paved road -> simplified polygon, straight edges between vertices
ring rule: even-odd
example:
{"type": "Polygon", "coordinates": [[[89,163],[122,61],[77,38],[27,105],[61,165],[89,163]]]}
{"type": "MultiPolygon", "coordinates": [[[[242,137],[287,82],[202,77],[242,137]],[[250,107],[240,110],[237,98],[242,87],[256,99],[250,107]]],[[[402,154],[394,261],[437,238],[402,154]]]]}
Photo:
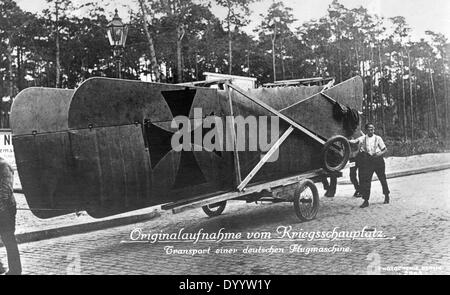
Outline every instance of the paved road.
{"type": "MultiPolygon", "coordinates": [[[[352,198],[353,190],[351,186],[340,186],[334,199],[321,198],[321,208],[315,221],[302,223],[297,220],[291,204],[285,203],[268,205],[237,202],[229,204],[223,215],[215,218],[207,218],[200,209],[176,215],[168,213],[157,219],[144,223],[20,245],[25,274],[235,274],[365,274],[370,273],[393,274],[450,274],[450,170],[436,172],[388,180],[392,193],[392,203],[384,206],[381,185],[377,182],[373,183],[371,206],[365,209],[358,208],[362,200],[352,198]],[[151,243],[147,241],[131,242],[130,233],[139,227],[143,233],[177,233],[181,229],[188,233],[196,233],[201,230],[211,234],[223,229],[225,233],[242,234],[240,242],[229,237],[229,241],[215,242],[165,242],[151,243]],[[364,233],[375,236],[381,231],[384,239],[364,239],[346,240],[343,235],[334,241],[322,239],[295,241],[286,235],[282,240],[267,240],[279,238],[282,233],[276,231],[290,227],[291,233],[332,232],[336,227],[335,234],[360,231],[365,227],[370,230],[364,233]],[[204,254],[167,254],[165,249],[168,245],[177,250],[187,250],[192,249],[210,251],[204,254]],[[266,240],[243,241],[252,232],[267,232],[266,240]],[[236,253],[214,253],[219,249],[227,249],[236,253]],[[244,248],[253,251],[267,251],[264,253],[245,253],[244,248]],[[304,251],[318,251],[308,254],[304,251]]],[[[4,258],[5,250],[1,248],[0,256],[4,258]]]]}

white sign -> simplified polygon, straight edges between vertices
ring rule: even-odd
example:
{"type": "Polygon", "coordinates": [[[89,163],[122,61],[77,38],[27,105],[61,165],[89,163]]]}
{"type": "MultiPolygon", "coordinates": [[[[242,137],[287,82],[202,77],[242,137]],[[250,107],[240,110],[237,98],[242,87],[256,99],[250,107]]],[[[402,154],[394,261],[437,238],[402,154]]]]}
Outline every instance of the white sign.
{"type": "Polygon", "coordinates": [[[0,130],[0,156],[3,158],[11,165],[14,170],[16,170],[16,165],[13,147],[12,142],[12,132],[9,130],[0,130]]]}

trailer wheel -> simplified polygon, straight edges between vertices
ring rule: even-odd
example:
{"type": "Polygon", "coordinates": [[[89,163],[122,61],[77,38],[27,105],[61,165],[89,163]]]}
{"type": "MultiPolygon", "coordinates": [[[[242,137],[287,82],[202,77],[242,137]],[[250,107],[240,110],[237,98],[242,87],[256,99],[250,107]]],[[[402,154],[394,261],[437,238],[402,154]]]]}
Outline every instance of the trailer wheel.
{"type": "Polygon", "coordinates": [[[294,200],[294,209],[297,216],[301,221],[308,221],[313,220],[316,216],[318,212],[319,206],[319,196],[317,188],[312,180],[307,179],[300,182],[295,191],[294,200]]]}
{"type": "Polygon", "coordinates": [[[203,211],[210,217],[215,217],[220,215],[225,209],[226,205],[226,201],[224,201],[222,202],[216,203],[208,205],[202,207],[203,211]]]}
{"type": "Polygon", "coordinates": [[[326,171],[331,172],[337,172],[343,169],[346,165],[349,159],[351,150],[350,145],[348,140],[343,136],[337,135],[339,136],[334,136],[328,140],[325,144],[323,148],[322,158],[323,162],[323,167],[326,171]]]}

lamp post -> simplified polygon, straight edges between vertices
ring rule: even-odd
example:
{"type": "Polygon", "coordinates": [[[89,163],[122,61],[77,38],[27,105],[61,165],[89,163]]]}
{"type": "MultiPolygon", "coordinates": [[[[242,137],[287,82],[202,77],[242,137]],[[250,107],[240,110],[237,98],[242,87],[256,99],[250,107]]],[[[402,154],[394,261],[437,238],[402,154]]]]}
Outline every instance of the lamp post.
{"type": "Polygon", "coordinates": [[[118,11],[116,8],[115,13],[113,20],[107,25],[107,35],[111,46],[113,50],[113,54],[115,59],[117,63],[117,77],[121,80],[121,60],[125,45],[127,37],[128,31],[128,27],[122,23],[121,19],[118,15],[118,11]]]}

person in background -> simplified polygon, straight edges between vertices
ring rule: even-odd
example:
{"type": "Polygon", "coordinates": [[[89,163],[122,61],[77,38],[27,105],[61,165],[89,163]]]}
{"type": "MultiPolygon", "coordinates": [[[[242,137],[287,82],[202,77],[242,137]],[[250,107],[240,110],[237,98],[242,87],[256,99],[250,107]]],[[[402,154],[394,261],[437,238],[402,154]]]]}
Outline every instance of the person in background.
{"type": "Polygon", "coordinates": [[[14,197],[13,186],[14,171],[8,163],[4,159],[0,157],[0,237],[6,249],[7,253],[9,270],[5,275],[19,275],[22,273],[22,269],[19,250],[15,235],[16,211],[17,211],[16,204],[14,197]]]}
{"type": "Polygon", "coordinates": [[[370,193],[372,177],[375,171],[383,189],[383,193],[385,197],[384,204],[389,204],[390,200],[389,194],[390,194],[386,178],[385,169],[385,162],[383,156],[386,153],[387,149],[382,138],[374,133],[375,129],[374,125],[368,122],[365,126],[366,135],[362,136],[355,140],[349,141],[353,144],[358,143],[360,146],[360,152],[358,160],[359,177],[360,183],[359,190],[364,200],[363,204],[359,207],[364,208],[369,206],[370,193]]]}
{"type": "MultiPolygon", "coordinates": [[[[358,174],[358,169],[360,154],[360,147],[358,143],[355,143],[350,140],[351,150],[349,162],[350,164],[350,172],[349,174],[351,183],[353,184],[355,191],[353,197],[357,198],[361,198],[362,196],[360,192],[360,184],[358,174]]],[[[365,135],[364,134],[364,133],[360,131],[356,138],[358,138],[365,135]]]]}
{"type": "Polygon", "coordinates": [[[0,275],[5,273],[6,271],[6,270],[3,265],[1,261],[0,262],[0,275]]]}
{"type": "Polygon", "coordinates": [[[332,198],[335,196],[337,184],[337,177],[333,175],[331,175],[330,178],[330,183],[328,183],[328,181],[326,177],[323,177],[322,179],[322,183],[325,191],[326,191],[324,195],[325,197],[332,198]]]}

